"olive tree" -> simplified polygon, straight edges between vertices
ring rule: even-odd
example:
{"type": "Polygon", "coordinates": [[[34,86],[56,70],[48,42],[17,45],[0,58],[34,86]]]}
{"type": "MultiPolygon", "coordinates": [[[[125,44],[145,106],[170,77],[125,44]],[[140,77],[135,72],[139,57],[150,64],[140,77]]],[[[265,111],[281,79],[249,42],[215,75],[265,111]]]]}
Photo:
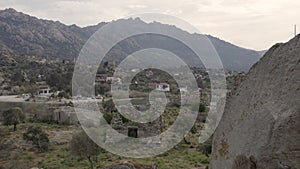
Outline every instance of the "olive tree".
{"type": "Polygon", "coordinates": [[[25,115],[21,109],[19,108],[13,108],[3,112],[3,124],[9,126],[9,125],[13,125],[14,127],[14,131],[18,130],[17,129],[17,125],[21,123],[21,122],[25,122],[25,115]]]}
{"type": "Polygon", "coordinates": [[[23,139],[27,141],[31,141],[38,149],[40,151],[47,150],[48,148],[49,140],[48,135],[44,132],[40,126],[29,126],[26,132],[26,133],[23,134],[23,139]]]}
{"type": "Polygon", "coordinates": [[[70,143],[70,148],[71,154],[80,158],[84,158],[88,160],[90,164],[90,168],[92,169],[94,168],[94,164],[93,157],[98,156],[101,150],[99,146],[95,143],[87,136],[85,132],[82,131],[74,134],[70,143]]]}

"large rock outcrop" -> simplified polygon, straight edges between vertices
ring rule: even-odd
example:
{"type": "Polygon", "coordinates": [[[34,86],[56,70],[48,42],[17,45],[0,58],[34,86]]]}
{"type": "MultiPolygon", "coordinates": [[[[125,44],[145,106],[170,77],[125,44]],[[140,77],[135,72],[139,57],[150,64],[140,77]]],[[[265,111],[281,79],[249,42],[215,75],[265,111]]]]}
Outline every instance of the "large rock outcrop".
{"type": "Polygon", "coordinates": [[[213,140],[213,150],[211,158],[211,169],[300,169],[300,34],[288,43],[282,44],[277,44],[271,48],[259,62],[253,66],[246,76],[246,78],[228,98],[223,117],[215,133],[213,140]]]}

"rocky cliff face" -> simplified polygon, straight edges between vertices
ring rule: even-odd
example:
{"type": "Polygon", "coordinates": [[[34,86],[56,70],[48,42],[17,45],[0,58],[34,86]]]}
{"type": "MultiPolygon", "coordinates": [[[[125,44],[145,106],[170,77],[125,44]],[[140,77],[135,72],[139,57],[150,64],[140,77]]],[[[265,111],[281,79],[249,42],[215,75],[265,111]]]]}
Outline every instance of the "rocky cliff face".
{"type": "Polygon", "coordinates": [[[259,62],[251,68],[250,72],[246,75],[246,79],[241,83],[228,99],[223,117],[218,127],[213,139],[213,149],[211,165],[212,169],[300,169],[300,70],[300,34],[288,43],[284,44],[277,44],[271,48],[259,62]]]}

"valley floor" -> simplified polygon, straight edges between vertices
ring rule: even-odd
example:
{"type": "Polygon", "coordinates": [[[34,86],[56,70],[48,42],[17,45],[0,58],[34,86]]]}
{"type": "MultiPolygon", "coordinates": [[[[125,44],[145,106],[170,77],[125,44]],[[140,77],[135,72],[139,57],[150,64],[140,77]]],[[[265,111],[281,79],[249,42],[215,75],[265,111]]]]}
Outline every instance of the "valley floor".
{"type": "MultiPolygon", "coordinates": [[[[88,169],[89,165],[88,161],[84,159],[79,159],[71,155],[69,151],[69,145],[68,143],[71,139],[74,132],[79,129],[74,126],[69,126],[52,124],[36,123],[26,123],[18,125],[18,131],[13,132],[11,127],[0,125],[0,169],[28,169],[35,167],[46,169],[88,169]],[[51,143],[48,151],[44,152],[39,152],[29,143],[23,140],[22,135],[30,125],[34,125],[41,126],[49,136],[50,142],[51,143]]],[[[120,157],[103,150],[98,157],[95,168],[102,168],[127,161],[133,164],[138,168],[143,169],[151,169],[153,164],[158,164],[159,169],[204,169],[209,163],[209,158],[197,150],[197,145],[192,143],[188,145],[183,142],[171,150],[162,155],[156,157],[145,159],[132,159],[120,157]]]]}

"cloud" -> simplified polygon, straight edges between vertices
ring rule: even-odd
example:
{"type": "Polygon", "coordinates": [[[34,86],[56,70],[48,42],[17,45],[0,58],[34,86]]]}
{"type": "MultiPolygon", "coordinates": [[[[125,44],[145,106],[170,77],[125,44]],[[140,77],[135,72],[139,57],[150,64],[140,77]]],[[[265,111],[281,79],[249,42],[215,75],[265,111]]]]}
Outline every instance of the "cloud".
{"type": "Polygon", "coordinates": [[[128,5],[128,8],[132,9],[141,8],[146,8],[148,6],[144,5],[140,5],[136,4],[134,5],[128,5]]]}

